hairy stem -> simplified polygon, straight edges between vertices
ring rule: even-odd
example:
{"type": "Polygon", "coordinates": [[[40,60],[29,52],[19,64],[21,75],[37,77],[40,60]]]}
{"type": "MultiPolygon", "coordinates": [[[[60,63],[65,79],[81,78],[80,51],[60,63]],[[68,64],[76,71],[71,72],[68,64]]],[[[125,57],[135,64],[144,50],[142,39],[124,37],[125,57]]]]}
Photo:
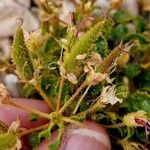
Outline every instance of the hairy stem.
{"type": "Polygon", "coordinates": [[[25,107],[17,103],[10,99],[8,103],[6,104],[13,106],[22,110],[29,113],[33,113],[36,114],[41,117],[48,119],[50,119],[49,114],[44,113],[39,111],[38,110],[25,107]]]}
{"type": "Polygon", "coordinates": [[[40,94],[43,98],[44,100],[53,111],[55,110],[54,104],[53,104],[49,98],[41,88],[38,83],[34,83],[36,84],[33,84],[35,88],[40,94]]]}
{"type": "Polygon", "coordinates": [[[71,119],[67,117],[62,117],[62,120],[68,123],[74,124],[81,127],[83,127],[85,126],[81,123],[75,120],[71,119]]]}
{"type": "Polygon", "coordinates": [[[22,137],[23,136],[31,133],[37,131],[44,129],[49,126],[49,123],[42,125],[38,127],[27,130],[23,131],[20,133],[19,132],[19,137],[22,137]]]}
{"type": "Polygon", "coordinates": [[[74,115],[77,111],[77,110],[79,107],[81,103],[88,91],[90,87],[90,84],[86,89],[85,91],[79,100],[73,112],[74,115]]]}
{"type": "Polygon", "coordinates": [[[61,77],[59,89],[59,92],[57,102],[56,111],[58,111],[60,107],[61,97],[64,84],[64,82],[65,78],[63,77],[61,77]]]}
{"type": "Polygon", "coordinates": [[[125,127],[125,124],[122,122],[117,124],[111,125],[101,125],[104,126],[106,128],[116,128],[125,127]]]}
{"type": "Polygon", "coordinates": [[[90,113],[94,112],[95,110],[99,108],[103,108],[105,106],[101,103],[98,102],[96,103],[92,106],[86,110],[78,114],[84,116],[85,116],[89,114],[90,113]]]}
{"type": "Polygon", "coordinates": [[[87,83],[85,82],[83,82],[78,89],[71,97],[64,105],[59,111],[59,113],[63,113],[68,106],[72,103],[72,101],[76,100],[75,99],[79,94],[87,85],[87,83]]]}

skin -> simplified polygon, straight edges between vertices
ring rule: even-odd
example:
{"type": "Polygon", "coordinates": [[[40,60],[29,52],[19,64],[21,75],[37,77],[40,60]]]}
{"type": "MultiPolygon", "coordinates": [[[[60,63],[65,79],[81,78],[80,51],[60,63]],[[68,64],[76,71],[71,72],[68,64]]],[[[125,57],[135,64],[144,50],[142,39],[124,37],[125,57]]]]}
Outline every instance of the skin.
{"type": "MultiPolygon", "coordinates": [[[[111,148],[109,137],[104,128],[94,122],[90,121],[86,121],[83,123],[85,127],[83,128],[72,125],[68,125],[63,138],[60,145],[59,150],[92,150],[90,149],[99,150],[110,150],[111,148]]],[[[23,111],[12,106],[1,104],[0,105],[0,120],[4,123],[9,126],[10,124],[18,118],[19,119],[21,123],[21,127],[24,128],[28,129],[36,127],[48,122],[48,120],[42,118],[38,118],[38,120],[34,122],[29,121],[30,114],[23,111]]],[[[51,111],[48,107],[45,102],[36,100],[20,99],[15,99],[16,102],[21,105],[31,108],[33,108],[46,113],[50,113],[51,111]]],[[[57,130],[52,133],[51,139],[45,140],[41,142],[41,144],[36,148],[39,150],[47,150],[48,145],[52,143],[55,139],[57,136],[57,130]]],[[[30,149],[27,143],[26,138],[27,137],[23,137],[23,150],[30,149]]]]}

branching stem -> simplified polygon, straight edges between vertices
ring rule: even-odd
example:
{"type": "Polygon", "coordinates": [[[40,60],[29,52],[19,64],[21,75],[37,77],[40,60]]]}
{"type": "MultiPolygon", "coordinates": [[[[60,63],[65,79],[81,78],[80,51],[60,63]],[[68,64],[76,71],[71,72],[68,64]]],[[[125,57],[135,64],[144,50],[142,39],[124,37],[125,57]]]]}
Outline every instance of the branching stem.
{"type": "Polygon", "coordinates": [[[103,127],[108,128],[116,128],[125,127],[125,126],[124,122],[122,122],[117,124],[111,125],[102,125],[103,127]]]}
{"type": "Polygon", "coordinates": [[[84,98],[88,91],[90,87],[90,84],[86,89],[85,91],[79,100],[73,112],[74,115],[77,111],[77,110],[79,107],[84,98]]]}
{"type": "Polygon", "coordinates": [[[64,84],[64,82],[65,78],[63,77],[61,77],[59,89],[59,92],[57,102],[56,111],[58,111],[60,107],[61,99],[62,92],[64,84]]]}
{"type": "Polygon", "coordinates": [[[23,132],[19,133],[19,137],[21,137],[25,135],[29,134],[33,132],[41,130],[48,127],[49,125],[49,123],[42,125],[35,128],[29,129],[30,130],[21,131],[23,132]]]}
{"type": "Polygon", "coordinates": [[[59,111],[59,113],[63,113],[68,106],[72,103],[72,101],[76,100],[75,99],[79,94],[87,85],[87,83],[85,82],[83,82],[78,89],[71,97],[64,105],[59,111]]]}
{"type": "Polygon", "coordinates": [[[84,116],[88,115],[88,114],[93,112],[97,109],[99,108],[103,108],[104,106],[104,105],[98,102],[96,103],[92,106],[86,110],[78,114],[84,116]]]}
{"type": "Polygon", "coordinates": [[[37,114],[39,116],[47,119],[51,119],[50,118],[49,114],[44,113],[39,111],[38,110],[25,107],[15,102],[13,102],[15,101],[10,99],[8,103],[8,105],[10,105],[20,109],[26,112],[31,113],[37,114]]]}
{"type": "Polygon", "coordinates": [[[41,88],[38,83],[34,83],[36,84],[33,84],[35,88],[40,94],[43,98],[50,108],[54,111],[55,109],[54,105],[49,98],[44,92],[41,88]]]}
{"type": "Polygon", "coordinates": [[[62,117],[62,120],[68,123],[74,124],[81,127],[83,127],[85,126],[81,123],[75,120],[71,119],[67,117],[62,117]]]}

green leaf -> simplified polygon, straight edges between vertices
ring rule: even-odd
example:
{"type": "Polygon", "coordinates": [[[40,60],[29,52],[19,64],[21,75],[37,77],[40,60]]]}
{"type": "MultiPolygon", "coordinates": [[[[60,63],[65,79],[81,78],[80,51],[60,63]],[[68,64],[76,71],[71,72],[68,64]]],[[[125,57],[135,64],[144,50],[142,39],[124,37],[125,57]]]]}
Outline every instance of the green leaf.
{"type": "Polygon", "coordinates": [[[103,85],[102,84],[98,84],[96,85],[91,87],[89,90],[88,94],[89,96],[94,95],[94,96],[99,94],[101,91],[103,87],[103,85]]]}
{"type": "Polygon", "coordinates": [[[127,77],[132,78],[136,76],[140,73],[140,69],[138,65],[133,63],[131,63],[127,65],[125,69],[125,73],[127,77]]]}
{"type": "Polygon", "coordinates": [[[107,41],[103,38],[100,36],[96,42],[97,51],[100,55],[101,53],[101,55],[103,59],[106,55],[108,47],[107,41]]]}
{"type": "MultiPolygon", "coordinates": [[[[143,128],[144,129],[140,128],[135,128],[135,135],[134,139],[140,140],[142,143],[145,143],[146,138],[145,136],[146,132],[145,134],[145,129],[143,128]]],[[[148,141],[147,141],[150,145],[150,134],[148,134],[148,141]]]]}
{"type": "Polygon", "coordinates": [[[105,121],[107,117],[106,114],[100,112],[98,113],[92,114],[91,119],[97,122],[102,122],[104,119],[105,121]]]}
{"type": "Polygon", "coordinates": [[[126,100],[121,104],[121,108],[127,108],[129,112],[133,112],[137,111],[142,110],[146,112],[147,112],[147,113],[150,118],[150,95],[145,92],[138,92],[134,93],[130,93],[126,100]]]}
{"type": "Polygon", "coordinates": [[[67,98],[69,95],[70,97],[71,91],[71,87],[70,82],[65,81],[63,88],[62,94],[62,98],[63,100],[67,98]]]}
{"type": "Polygon", "coordinates": [[[120,85],[116,87],[116,96],[121,99],[122,99],[126,98],[129,92],[128,87],[124,85],[120,85]]]}
{"type": "Polygon", "coordinates": [[[84,115],[73,115],[69,118],[71,119],[82,122],[86,120],[86,116],[84,115]]]}
{"type": "Polygon", "coordinates": [[[64,38],[67,34],[67,27],[62,27],[58,26],[60,27],[53,30],[55,30],[55,36],[60,38],[64,38]]]}
{"type": "Polygon", "coordinates": [[[130,34],[126,37],[125,41],[127,42],[133,40],[138,40],[141,45],[144,44],[148,44],[148,41],[140,34],[130,34]]]}
{"type": "Polygon", "coordinates": [[[43,137],[47,139],[50,138],[51,134],[51,128],[48,128],[40,132],[40,137],[43,137]]]}
{"type": "Polygon", "coordinates": [[[145,70],[143,71],[139,74],[137,74],[139,75],[135,77],[134,82],[135,86],[138,88],[149,88],[150,91],[150,70],[145,70]]]}
{"type": "Polygon", "coordinates": [[[102,32],[102,36],[107,39],[109,38],[107,37],[109,37],[111,32],[114,27],[113,28],[113,24],[111,20],[106,18],[106,20],[104,24],[102,32]]]}
{"type": "Polygon", "coordinates": [[[29,117],[29,121],[32,122],[34,122],[38,120],[39,116],[36,114],[32,113],[29,117]]]}
{"type": "Polygon", "coordinates": [[[10,133],[11,134],[0,134],[0,150],[4,150],[13,148],[13,145],[14,147],[17,141],[17,139],[16,135],[14,135],[10,133]]]}
{"type": "Polygon", "coordinates": [[[52,144],[48,146],[48,149],[51,150],[58,150],[58,148],[60,144],[60,139],[56,139],[52,144]]]}
{"type": "Polygon", "coordinates": [[[121,10],[120,11],[116,11],[116,13],[114,13],[114,15],[112,17],[113,20],[118,23],[123,23],[123,24],[130,21],[132,19],[130,15],[129,15],[127,11],[121,10]]]}
{"type": "Polygon", "coordinates": [[[45,53],[49,52],[53,52],[61,47],[59,45],[54,38],[50,37],[49,37],[46,43],[43,48],[43,49],[45,53]]]}
{"type": "Polygon", "coordinates": [[[30,84],[25,84],[23,88],[23,94],[25,98],[28,98],[34,94],[35,92],[34,86],[33,86],[30,84]]]}
{"type": "Polygon", "coordinates": [[[80,106],[80,112],[87,110],[90,106],[92,102],[93,101],[84,101],[80,106]]]}
{"type": "Polygon", "coordinates": [[[38,146],[36,145],[40,144],[41,138],[42,137],[40,137],[38,132],[33,132],[35,133],[31,133],[28,138],[28,143],[33,147],[38,146]]]}
{"type": "Polygon", "coordinates": [[[114,41],[115,42],[119,42],[123,41],[126,37],[128,33],[128,30],[126,26],[122,24],[118,24],[112,31],[110,34],[110,39],[114,41]]]}
{"type": "Polygon", "coordinates": [[[146,30],[147,26],[147,24],[144,18],[140,16],[139,16],[135,18],[134,21],[135,27],[137,32],[140,33],[144,32],[146,30]]]}
{"type": "Polygon", "coordinates": [[[46,77],[42,76],[41,81],[41,85],[42,89],[46,92],[46,94],[50,96],[54,96],[58,91],[58,79],[54,76],[48,76],[46,77]]]}

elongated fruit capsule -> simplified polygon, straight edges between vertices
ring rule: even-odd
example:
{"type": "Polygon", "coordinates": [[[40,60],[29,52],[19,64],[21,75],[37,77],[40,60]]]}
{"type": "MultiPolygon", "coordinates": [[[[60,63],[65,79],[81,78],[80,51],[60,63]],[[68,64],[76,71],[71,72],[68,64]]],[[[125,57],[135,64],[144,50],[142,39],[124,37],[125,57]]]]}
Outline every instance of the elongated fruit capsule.
{"type": "Polygon", "coordinates": [[[116,60],[120,55],[122,51],[123,47],[124,46],[120,44],[120,45],[115,48],[102,62],[100,66],[101,67],[97,69],[98,73],[100,71],[102,73],[107,73],[115,62],[116,60]]]}
{"type": "Polygon", "coordinates": [[[70,53],[66,52],[64,56],[64,62],[66,70],[70,72],[71,71],[73,70],[76,62],[75,61],[76,56],[84,53],[89,53],[87,52],[93,51],[93,49],[95,45],[95,43],[99,36],[101,35],[103,26],[105,22],[105,19],[103,19],[103,20],[99,22],[80,38],[79,39],[75,44],[72,49],[70,53]]]}
{"type": "Polygon", "coordinates": [[[13,43],[12,48],[11,54],[13,61],[15,64],[20,77],[21,77],[21,79],[25,80],[29,80],[33,78],[33,75],[34,69],[32,64],[31,61],[29,54],[29,52],[25,44],[24,36],[22,28],[18,27],[15,34],[13,43]]]}

